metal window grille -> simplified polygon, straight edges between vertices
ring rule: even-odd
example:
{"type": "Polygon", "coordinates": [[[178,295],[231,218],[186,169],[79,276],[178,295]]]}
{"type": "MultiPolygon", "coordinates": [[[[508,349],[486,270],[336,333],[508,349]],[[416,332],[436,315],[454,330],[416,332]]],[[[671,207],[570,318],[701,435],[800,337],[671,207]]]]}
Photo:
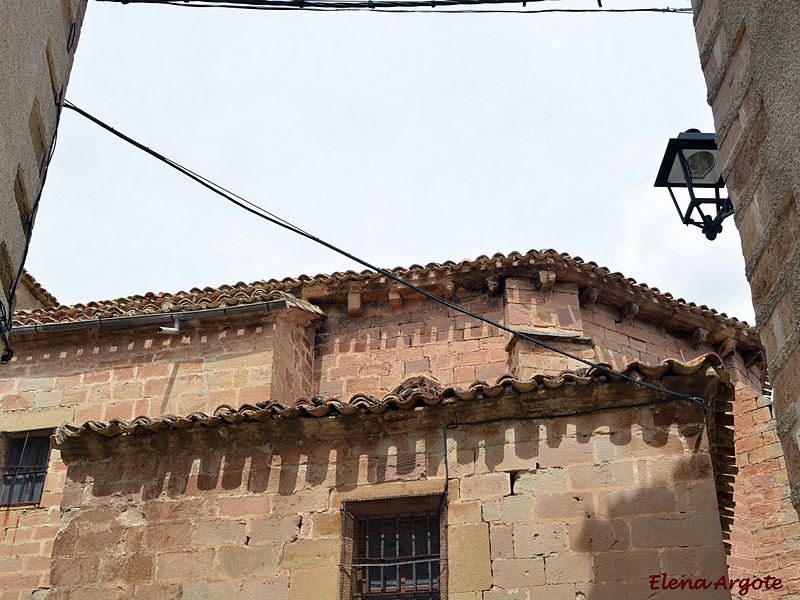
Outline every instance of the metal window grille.
{"type": "Polygon", "coordinates": [[[23,435],[7,438],[5,456],[0,484],[0,506],[7,506],[23,504],[37,504],[41,499],[49,455],[49,433],[27,432],[23,435]]]}
{"type": "Polygon", "coordinates": [[[429,496],[414,496],[354,502],[346,502],[343,508],[342,600],[440,600],[446,597],[446,554],[444,530],[445,506],[441,495],[429,496]]]}

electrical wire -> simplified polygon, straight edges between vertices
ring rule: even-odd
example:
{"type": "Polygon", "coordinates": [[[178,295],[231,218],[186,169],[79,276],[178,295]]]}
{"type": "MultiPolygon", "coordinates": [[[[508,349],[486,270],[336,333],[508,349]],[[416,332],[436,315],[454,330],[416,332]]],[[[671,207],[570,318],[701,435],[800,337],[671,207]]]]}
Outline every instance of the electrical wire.
{"type": "Polygon", "coordinates": [[[445,7],[472,5],[487,5],[520,4],[524,6],[529,2],[542,2],[547,0],[234,0],[230,2],[219,0],[97,0],[103,2],[109,2],[127,4],[154,4],[190,8],[219,8],[253,10],[281,10],[286,11],[301,10],[315,12],[342,11],[365,11],[391,13],[438,13],[471,14],[483,13],[491,14],[596,13],[649,13],[693,14],[692,8],[651,7],[641,8],[632,8],[562,9],[558,8],[527,10],[514,10],[486,9],[474,10],[456,9],[450,10],[445,7]]]}
{"type": "Polygon", "coordinates": [[[332,244],[303,230],[284,219],[275,216],[251,202],[241,200],[239,196],[235,195],[216,184],[122,133],[68,101],[64,101],[63,107],[76,112],[100,127],[194,180],[244,210],[327,248],[436,302],[450,309],[504,331],[534,344],[598,370],[610,376],[634,383],[649,389],[698,404],[708,411],[709,406],[705,400],[658,386],[632,377],[617,371],[612,368],[583,358],[539,340],[523,332],[499,323],[455,304],[405,280],[391,272],[376,266],[332,244]]]}

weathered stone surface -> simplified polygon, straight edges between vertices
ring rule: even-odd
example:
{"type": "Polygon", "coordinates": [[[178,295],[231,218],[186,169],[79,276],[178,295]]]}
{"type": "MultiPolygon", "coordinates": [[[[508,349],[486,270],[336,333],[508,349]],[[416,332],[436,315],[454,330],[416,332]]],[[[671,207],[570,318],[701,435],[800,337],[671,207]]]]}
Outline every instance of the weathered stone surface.
{"type": "Polygon", "coordinates": [[[284,546],[283,557],[283,564],[284,568],[293,569],[307,569],[313,567],[323,567],[331,564],[333,557],[340,553],[341,547],[340,541],[336,539],[320,539],[316,540],[298,540],[284,546]]]}
{"type": "Polygon", "coordinates": [[[492,571],[490,549],[489,526],[483,523],[452,525],[448,530],[449,580],[448,587],[452,593],[481,591],[490,589],[492,585],[492,571]]]}
{"type": "Polygon", "coordinates": [[[318,567],[316,568],[298,568],[291,571],[289,590],[289,600],[318,600],[322,598],[337,598],[339,593],[339,567],[318,567]]]}
{"type": "Polygon", "coordinates": [[[539,586],[545,584],[545,564],[544,559],[540,558],[516,559],[498,559],[493,560],[492,565],[493,583],[499,587],[507,589],[515,588],[539,586]]]}

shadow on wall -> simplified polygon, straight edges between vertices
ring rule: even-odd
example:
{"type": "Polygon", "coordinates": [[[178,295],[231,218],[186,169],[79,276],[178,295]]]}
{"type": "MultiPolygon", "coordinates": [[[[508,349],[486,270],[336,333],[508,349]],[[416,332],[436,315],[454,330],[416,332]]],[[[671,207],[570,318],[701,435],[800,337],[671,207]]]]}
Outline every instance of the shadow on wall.
{"type": "MultiPolygon", "coordinates": [[[[142,569],[142,581],[154,581],[169,560],[155,555],[186,550],[229,553],[246,546],[270,546],[296,539],[308,513],[328,512],[332,495],[366,484],[432,479],[438,485],[444,476],[441,422],[432,418],[429,429],[388,433],[374,418],[330,420],[324,439],[316,421],[282,423],[294,430],[292,442],[272,445],[269,439],[280,439],[274,423],[242,424],[234,428],[215,427],[158,435],[129,436],[99,441],[98,459],[71,462],[63,498],[64,520],[53,549],[53,586],[91,585],[97,570],[118,569],[102,581],[119,581],[119,569],[129,569],[124,583],[137,585],[133,567],[114,567],[110,555],[126,564],[135,559],[151,567],[142,569]]],[[[719,579],[726,571],[711,461],[705,447],[703,417],[698,407],[670,403],[641,410],[631,409],[553,420],[512,421],[453,428],[447,450],[451,478],[461,480],[462,501],[466,481],[481,474],[510,473],[514,484],[502,501],[529,498],[530,508],[519,531],[514,523],[513,558],[537,558],[547,573],[547,587],[566,589],[578,600],[661,598],[731,598],[728,590],[651,590],[651,576],[678,578],[719,579]],[[551,547],[527,535],[549,528],[553,529],[551,547]],[[624,466],[624,482],[613,467],[624,466]],[[544,515],[546,496],[553,513],[544,515]],[[631,434],[636,422],[644,435],[631,434]]],[[[491,590],[492,598],[517,598],[511,586],[491,590]]],[[[510,526],[506,517],[489,525],[510,526]]],[[[341,530],[333,526],[330,539],[338,538],[341,530]]],[[[489,520],[485,500],[482,519],[489,520]]],[[[235,576],[234,566],[222,575],[235,576]]]]}
{"type": "MultiPolygon", "coordinates": [[[[635,489],[619,489],[596,493],[596,511],[585,511],[581,521],[567,524],[569,551],[590,554],[591,583],[585,591],[576,592],[576,600],[646,599],[650,600],[731,599],[731,593],[725,586],[727,571],[711,458],[703,446],[705,431],[702,412],[698,407],[675,403],[653,407],[645,413],[652,417],[652,423],[644,423],[643,441],[652,448],[665,447],[670,439],[684,440],[685,448],[690,454],[655,457],[642,456],[633,464],[639,487],[635,489]],[[675,434],[674,423],[680,423],[675,434]]],[[[617,433],[611,431],[612,442],[617,433]]]]}
{"type": "Polygon", "coordinates": [[[601,495],[596,513],[585,513],[583,521],[567,525],[570,551],[590,554],[592,583],[584,594],[575,595],[581,600],[634,599],[640,598],[674,600],[694,598],[713,599],[731,599],[731,594],[722,586],[713,587],[727,572],[719,518],[716,508],[716,494],[707,454],[683,457],[670,477],[662,478],[659,474],[645,489],[610,491],[606,497],[601,495]]]}

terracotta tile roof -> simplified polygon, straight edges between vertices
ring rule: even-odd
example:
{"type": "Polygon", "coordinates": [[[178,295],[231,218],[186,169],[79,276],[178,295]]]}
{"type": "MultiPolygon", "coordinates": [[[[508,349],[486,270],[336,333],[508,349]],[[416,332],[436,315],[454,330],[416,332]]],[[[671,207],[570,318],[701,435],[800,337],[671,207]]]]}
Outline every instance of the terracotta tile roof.
{"type": "MultiPolygon", "coordinates": [[[[54,447],[58,448],[71,439],[92,435],[108,438],[124,435],[136,435],[197,427],[215,427],[250,422],[278,419],[319,418],[329,416],[347,416],[359,413],[380,414],[389,411],[472,401],[477,399],[498,397],[506,394],[531,392],[541,386],[548,389],[558,389],[568,385],[585,386],[607,383],[618,378],[595,367],[583,370],[562,372],[557,376],[537,375],[525,382],[508,375],[500,377],[493,386],[483,381],[476,381],[466,389],[442,388],[433,380],[423,377],[414,377],[404,382],[389,394],[380,399],[364,394],[357,394],[347,399],[317,396],[311,399],[299,398],[291,406],[274,401],[265,401],[235,409],[227,405],[221,405],[210,414],[195,412],[185,416],[168,415],[155,417],[140,416],[130,421],[113,419],[108,422],[87,421],[81,425],[64,424],[56,430],[53,437],[54,447]]],[[[718,355],[710,353],[688,362],[669,359],[655,366],[637,362],[629,363],[623,374],[657,379],[668,375],[692,375],[704,368],[721,366],[722,362],[718,355]]]]}
{"type": "Polygon", "coordinates": [[[26,287],[32,296],[39,300],[43,305],[55,307],[59,305],[58,300],[40,284],[36,280],[27,270],[23,270],[22,278],[21,278],[20,283],[26,287]]]}
{"type": "MultiPolygon", "coordinates": [[[[25,311],[17,311],[14,316],[14,326],[21,326],[151,314],[201,310],[232,306],[263,301],[271,292],[279,290],[304,298],[304,290],[321,286],[341,287],[345,283],[376,283],[386,280],[381,274],[367,270],[361,272],[349,271],[292,278],[244,283],[169,293],[150,293],[111,300],[25,311]]],[[[712,320],[720,324],[757,335],[756,330],[744,322],[705,306],[674,298],[671,294],[611,271],[592,262],[549,249],[540,251],[531,250],[525,254],[513,252],[506,256],[499,253],[490,257],[483,255],[473,260],[451,261],[391,269],[393,273],[414,282],[423,281],[433,276],[447,276],[469,273],[485,277],[494,272],[507,273],[527,267],[551,269],[572,278],[587,276],[611,284],[622,293],[634,292],[653,300],[666,308],[712,320]]]]}
{"type": "Polygon", "coordinates": [[[47,309],[38,309],[14,312],[14,327],[18,328],[30,326],[99,320],[108,321],[117,317],[134,317],[152,315],[165,315],[188,312],[197,312],[205,310],[226,309],[279,300],[285,302],[287,308],[297,308],[313,314],[317,318],[325,318],[325,314],[319,307],[293,295],[277,289],[257,289],[253,286],[248,286],[243,290],[229,291],[231,286],[223,286],[204,298],[193,299],[179,297],[183,292],[175,295],[161,294],[149,294],[144,297],[138,296],[107,302],[92,302],[87,305],[57,306],[47,309]],[[149,301],[137,302],[141,297],[149,301]]]}

